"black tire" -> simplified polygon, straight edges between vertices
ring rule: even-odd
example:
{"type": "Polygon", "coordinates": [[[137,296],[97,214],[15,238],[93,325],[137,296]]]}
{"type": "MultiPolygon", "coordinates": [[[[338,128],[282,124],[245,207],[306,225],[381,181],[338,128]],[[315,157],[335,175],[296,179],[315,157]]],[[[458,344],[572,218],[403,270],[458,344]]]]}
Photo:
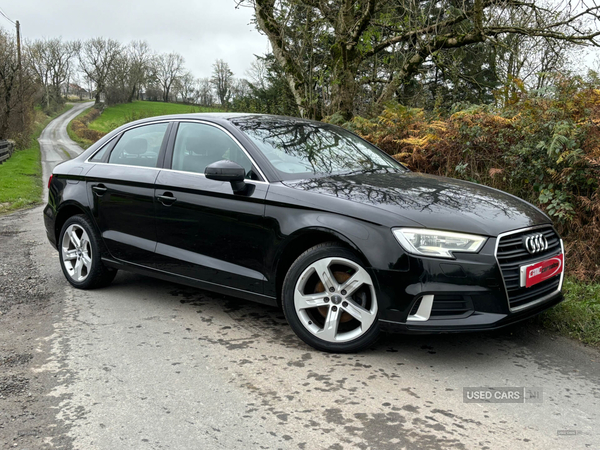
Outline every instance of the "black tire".
{"type": "MultiPolygon", "coordinates": [[[[328,242],[311,248],[299,256],[289,269],[284,280],[282,291],[282,305],[284,314],[292,329],[300,339],[317,350],[335,353],[353,353],[371,346],[379,336],[377,300],[373,283],[362,262],[353,251],[336,243],[328,242]],[[367,276],[370,283],[364,283],[351,295],[346,296],[346,291],[341,289],[346,281],[359,274],[363,277],[367,276]],[[311,295],[325,296],[322,301],[326,303],[318,307],[309,306],[303,309],[303,298],[312,298],[311,295]],[[330,288],[325,290],[325,284],[317,274],[317,270],[324,264],[327,268],[327,273],[333,277],[330,288]],[[336,330],[329,334],[326,339],[321,338],[329,319],[338,316],[336,330]],[[349,314],[348,310],[364,312],[365,321],[360,321],[349,314]],[[352,309],[358,302],[362,310],[352,309]],[[362,300],[358,301],[356,295],[360,295],[362,300]],[[296,305],[295,295],[299,295],[296,305]],[[344,273],[345,265],[349,269],[344,273]],[[331,312],[335,308],[336,313],[331,312]]],[[[335,319],[328,323],[336,323],[335,319]]]]}
{"type": "Polygon", "coordinates": [[[64,224],[59,235],[59,247],[58,245],[60,263],[63,273],[71,285],[79,289],[94,289],[109,285],[116,276],[117,270],[104,266],[101,259],[102,240],[95,228],[88,218],[83,215],[76,215],[69,218],[64,224]],[[80,240],[82,245],[78,248],[70,237],[65,241],[67,230],[74,232],[77,237],[88,236],[86,240],[80,240]],[[77,276],[77,263],[82,263],[82,271],[77,276]]]}

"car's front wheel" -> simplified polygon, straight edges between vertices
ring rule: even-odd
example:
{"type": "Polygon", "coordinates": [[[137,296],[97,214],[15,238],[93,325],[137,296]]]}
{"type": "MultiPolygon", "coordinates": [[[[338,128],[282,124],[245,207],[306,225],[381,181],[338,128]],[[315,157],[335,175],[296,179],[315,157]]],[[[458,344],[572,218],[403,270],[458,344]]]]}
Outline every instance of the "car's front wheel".
{"type": "Polygon", "coordinates": [[[100,252],[101,239],[87,217],[80,215],[76,215],[69,218],[64,224],[60,233],[59,248],[59,256],[62,270],[69,283],[80,289],[89,289],[102,287],[111,283],[115,276],[117,271],[106,267],[102,264],[100,252]]]}
{"type": "Polygon", "coordinates": [[[303,253],[291,266],[284,281],[282,293],[282,304],[284,313],[293,331],[306,343],[319,350],[331,352],[356,352],[374,343],[380,333],[377,319],[378,307],[375,288],[371,277],[356,254],[349,249],[335,243],[325,243],[316,246],[303,253]]]}

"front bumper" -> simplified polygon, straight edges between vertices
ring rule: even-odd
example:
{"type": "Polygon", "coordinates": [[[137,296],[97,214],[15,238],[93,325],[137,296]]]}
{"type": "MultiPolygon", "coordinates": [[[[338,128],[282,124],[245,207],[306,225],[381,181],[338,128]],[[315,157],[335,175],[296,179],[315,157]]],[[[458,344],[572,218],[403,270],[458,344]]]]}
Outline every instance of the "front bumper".
{"type": "MultiPolygon", "coordinates": [[[[562,274],[526,291],[532,295],[524,305],[511,309],[511,303],[499,262],[496,257],[497,239],[491,237],[479,254],[458,254],[455,261],[404,255],[398,260],[403,262],[394,266],[394,270],[371,270],[372,276],[376,281],[379,307],[379,321],[381,330],[408,333],[438,333],[480,331],[497,329],[532,317],[562,301],[562,274]]],[[[562,252],[562,245],[555,251],[562,252]]]]}
{"type": "Polygon", "coordinates": [[[379,320],[381,331],[411,334],[461,333],[466,332],[489,331],[499,329],[531,318],[559,303],[564,299],[561,292],[557,292],[544,300],[531,307],[515,313],[500,314],[481,312],[474,312],[468,317],[460,319],[449,319],[437,320],[433,319],[423,323],[398,322],[383,320],[379,320]]]}

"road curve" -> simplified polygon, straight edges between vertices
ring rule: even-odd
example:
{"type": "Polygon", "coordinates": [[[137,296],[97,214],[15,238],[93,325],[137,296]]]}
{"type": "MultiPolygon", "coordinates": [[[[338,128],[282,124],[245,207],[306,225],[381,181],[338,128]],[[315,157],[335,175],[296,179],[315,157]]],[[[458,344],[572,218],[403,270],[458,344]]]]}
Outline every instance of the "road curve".
{"type": "Polygon", "coordinates": [[[74,157],[80,154],[82,150],[77,143],[70,139],[67,132],[67,124],[84,110],[92,106],[94,102],[84,102],[82,103],[76,103],[73,108],[51,121],[43,131],[38,139],[40,145],[43,173],[44,189],[43,198],[47,200],[47,180],[55,165],[63,161],[74,157]]]}

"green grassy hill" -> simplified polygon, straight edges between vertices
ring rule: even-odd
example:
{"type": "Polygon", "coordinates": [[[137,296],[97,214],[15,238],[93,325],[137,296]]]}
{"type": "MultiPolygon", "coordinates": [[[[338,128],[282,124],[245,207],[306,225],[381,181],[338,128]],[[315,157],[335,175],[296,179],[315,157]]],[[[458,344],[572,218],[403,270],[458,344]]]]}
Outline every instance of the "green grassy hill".
{"type": "Polygon", "coordinates": [[[106,133],[126,123],[143,118],[163,115],[202,112],[220,112],[221,110],[217,108],[209,108],[189,105],[169,103],[145,101],[135,101],[135,102],[116,105],[108,107],[103,111],[102,115],[88,124],[88,128],[106,133]]]}

